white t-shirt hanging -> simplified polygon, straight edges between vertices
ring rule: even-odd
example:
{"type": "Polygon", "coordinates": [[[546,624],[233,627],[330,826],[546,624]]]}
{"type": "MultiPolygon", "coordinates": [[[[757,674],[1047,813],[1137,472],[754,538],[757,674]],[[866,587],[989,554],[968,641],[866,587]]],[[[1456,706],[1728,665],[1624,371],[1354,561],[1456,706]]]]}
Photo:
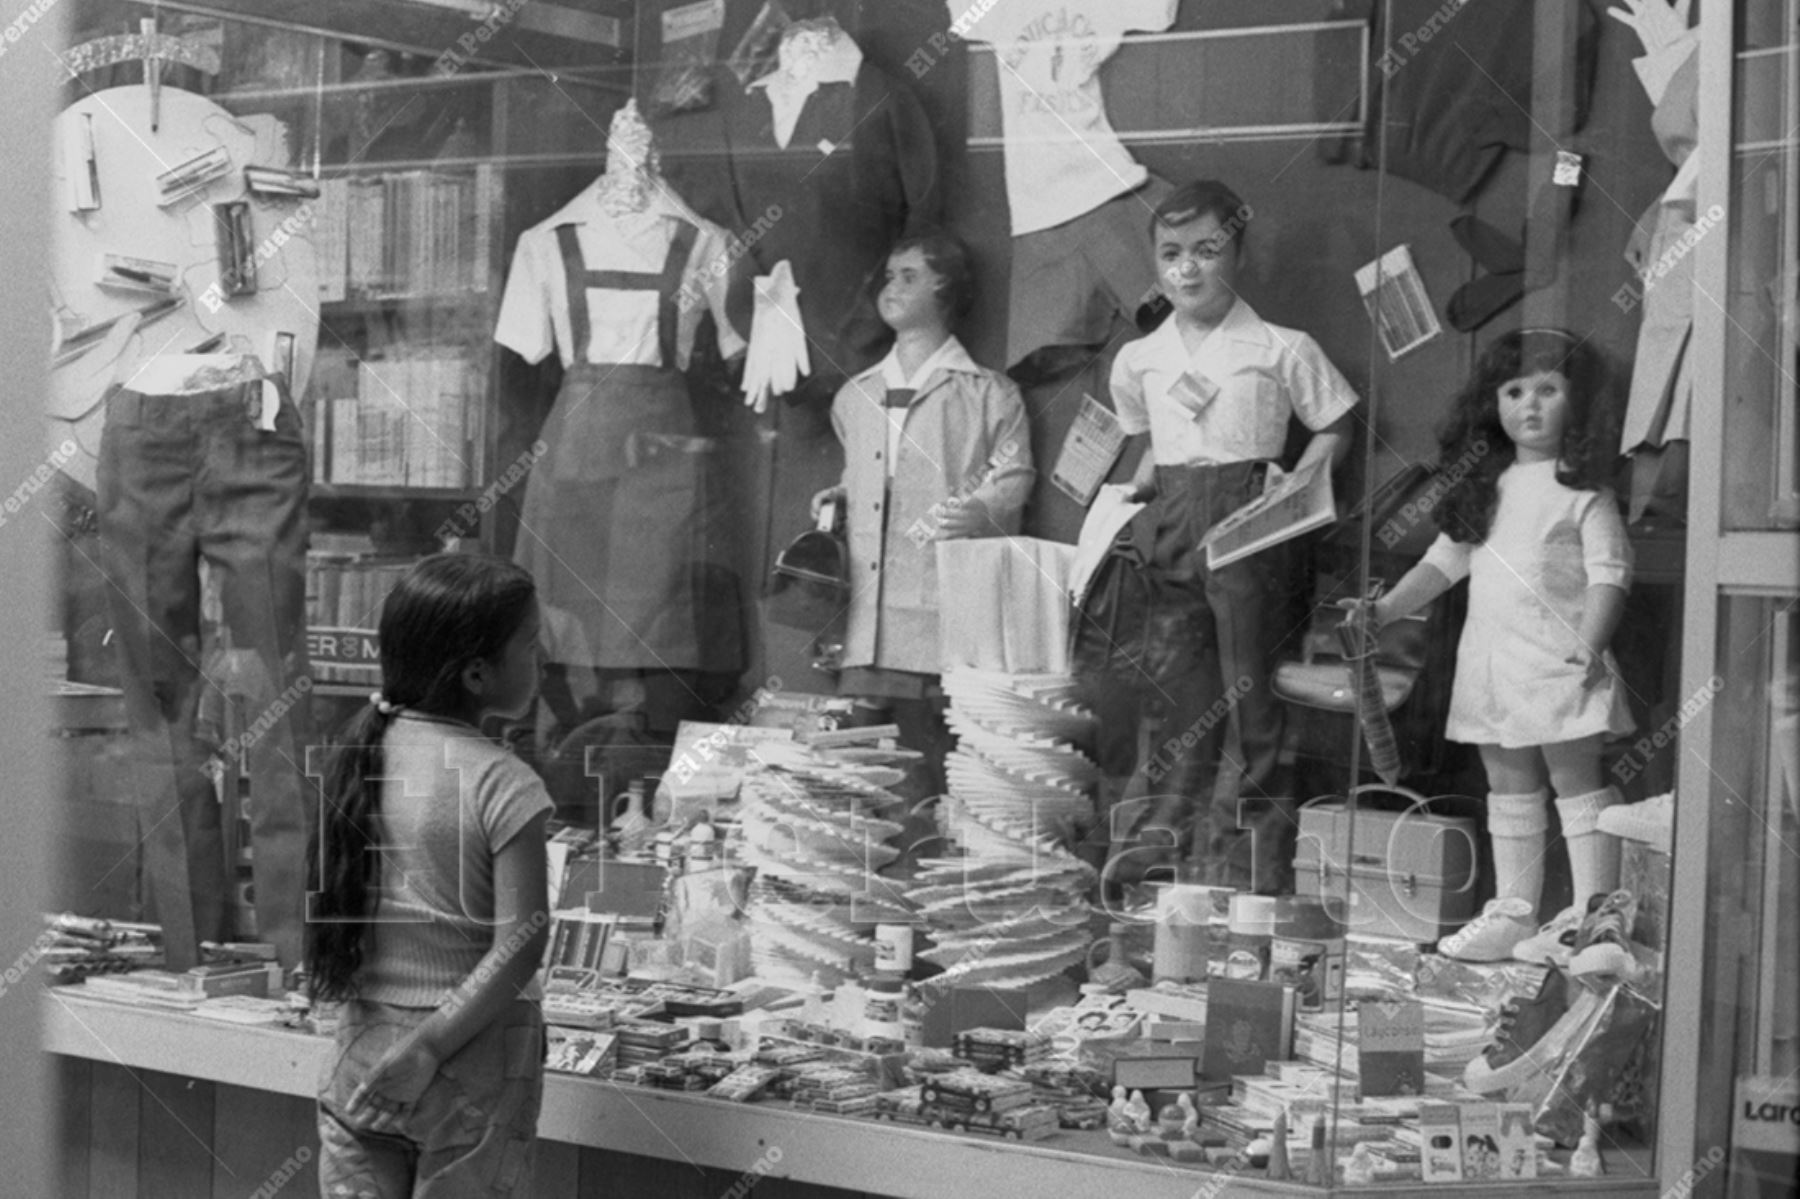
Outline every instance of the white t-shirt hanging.
{"type": "Polygon", "coordinates": [[[1014,236],[1049,228],[1073,219],[1144,183],[1148,171],[1129,155],[1107,119],[1098,72],[1128,31],[1162,32],[1174,22],[1179,0],[947,0],[953,31],[966,39],[994,46],[1003,117],[1005,174],[1014,236]]]}

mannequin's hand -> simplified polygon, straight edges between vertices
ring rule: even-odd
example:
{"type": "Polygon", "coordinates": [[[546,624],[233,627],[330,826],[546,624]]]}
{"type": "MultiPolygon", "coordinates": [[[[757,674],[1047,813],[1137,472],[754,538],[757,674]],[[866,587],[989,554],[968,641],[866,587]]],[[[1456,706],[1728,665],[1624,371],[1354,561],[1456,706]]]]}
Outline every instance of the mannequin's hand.
{"type": "Polygon", "coordinates": [[[974,498],[960,499],[955,497],[944,501],[936,535],[938,540],[963,539],[987,535],[993,531],[993,523],[985,503],[974,498]]]}
{"type": "Polygon", "coordinates": [[[1646,54],[1653,54],[1667,49],[1688,32],[1692,0],[1673,0],[1673,6],[1666,0],[1620,0],[1626,7],[1608,9],[1606,14],[1635,32],[1646,54]]]}
{"type": "Polygon", "coordinates": [[[351,1096],[345,1116],[374,1131],[397,1131],[402,1121],[423,1094],[441,1066],[440,1058],[420,1041],[408,1040],[395,1045],[351,1096]]]}

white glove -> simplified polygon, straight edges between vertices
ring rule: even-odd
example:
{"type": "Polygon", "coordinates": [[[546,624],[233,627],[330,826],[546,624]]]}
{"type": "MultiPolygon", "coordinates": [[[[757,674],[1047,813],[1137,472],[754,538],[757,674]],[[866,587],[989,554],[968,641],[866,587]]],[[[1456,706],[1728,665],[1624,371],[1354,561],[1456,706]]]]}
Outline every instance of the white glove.
{"type": "Polygon", "coordinates": [[[1692,0],[1664,0],[1619,0],[1627,7],[1608,9],[1607,14],[1633,31],[1645,51],[1643,56],[1633,60],[1633,66],[1652,104],[1659,104],[1675,72],[1692,52],[1698,41],[1698,31],[1688,27],[1692,0]]]}
{"type": "Polygon", "coordinates": [[[765,411],[769,397],[794,390],[802,376],[810,373],[810,359],[798,305],[799,290],[794,280],[790,262],[782,260],[769,275],[755,278],[755,307],[742,384],[745,403],[759,413],[765,411]]]}

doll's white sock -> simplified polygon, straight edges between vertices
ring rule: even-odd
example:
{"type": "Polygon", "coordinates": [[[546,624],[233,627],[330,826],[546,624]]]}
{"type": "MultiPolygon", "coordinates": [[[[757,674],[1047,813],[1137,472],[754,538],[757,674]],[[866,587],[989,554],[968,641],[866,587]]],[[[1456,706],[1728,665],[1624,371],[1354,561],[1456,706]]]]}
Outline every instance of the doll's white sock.
{"type": "Polygon", "coordinates": [[[1491,794],[1487,797],[1486,824],[1492,846],[1496,877],[1496,896],[1522,898],[1532,905],[1535,912],[1540,900],[1544,876],[1544,858],[1547,841],[1549,791],[1540,790],[1523,794],[1491,794]]]}
{"type": "Polygon", "coordinates": [[[1599,830],[1597,823],[1601,810],[1621,800],[1615,788],[1608,787],[1591,793],[1557,799],[1556,804],[1569,857],[1575,904],[1583,907],[1592,894],[1613,892],[1618,886],[1620,863],[1620,847],[1617,839],[1599,830]]]}

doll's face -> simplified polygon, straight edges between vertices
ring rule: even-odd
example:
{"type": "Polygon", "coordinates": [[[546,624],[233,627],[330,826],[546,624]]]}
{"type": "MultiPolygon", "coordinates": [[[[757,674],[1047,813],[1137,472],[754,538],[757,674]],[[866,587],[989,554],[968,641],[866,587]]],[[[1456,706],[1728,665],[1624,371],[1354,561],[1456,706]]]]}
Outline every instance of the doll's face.
{"type": "Polygon", "coordinates": [[[908,329],[940,327],[947,322],[940,291],[945,285],[945,279],[927,263],[922,250],[915,247],[889,256],[884,284],[877,298],[878,311],[884,322],[897,332],[908,329]]]}
{"type": "Polygon", "coordinates": [[[1535,372],[1505,381],[1498,389],[1499,416],[1503,430],[1517,447],[1517,461],[1522,463],[1553,460],[1559,455],[1568,416],[1568,381],[1560,371],[1535,372]]]}
{"type": "Polygon", "coordinates": [[[1241,258],[1241,247],[1236,233],[1223,227],[1214,214],[1207,213],[1178,226],[1158,224],[1155,230],[1155,253],[1159,288],[1181,316],[1209,325],[1223,318],[1237,298],[1236,282],[1241,258]]]}

